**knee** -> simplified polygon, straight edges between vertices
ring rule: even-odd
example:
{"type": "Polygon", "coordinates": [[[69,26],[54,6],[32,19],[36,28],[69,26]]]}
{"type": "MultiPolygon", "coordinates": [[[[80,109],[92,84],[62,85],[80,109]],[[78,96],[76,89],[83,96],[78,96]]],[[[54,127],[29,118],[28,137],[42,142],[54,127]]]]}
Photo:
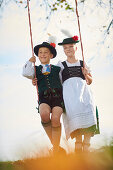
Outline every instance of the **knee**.
{"type": "Polygon", "coordinates": [[[61,125],[60,121],[60,117],[56,116],[52,116],[51,119],[52,127],[59,127],[61,125]]]}
{"type": "Polygon", "coordinates": [[[42,122],[45,123],[49,122],[50,120],[50,113],[48,111],[44,111],[40,113],[41,119],[42,122]]]}

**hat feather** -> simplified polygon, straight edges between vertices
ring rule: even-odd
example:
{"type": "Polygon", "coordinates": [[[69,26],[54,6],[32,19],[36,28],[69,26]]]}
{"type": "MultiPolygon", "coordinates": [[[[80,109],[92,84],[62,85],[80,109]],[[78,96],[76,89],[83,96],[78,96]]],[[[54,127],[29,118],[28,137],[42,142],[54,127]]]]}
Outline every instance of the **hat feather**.
{"type": "Polygon", "coordinates": [[[48,33],[49,37],[48,42],[51,43],[55,43],[56,45],[56,37],[51,35],[52,34],[48,33]]]}
{"type": "Polygon", "coordinates": [[[65,37],[72,37],[71,33],[69,31],[62,29],[61,28],[61,32],[65,35],[67,36],[65,37]]]}

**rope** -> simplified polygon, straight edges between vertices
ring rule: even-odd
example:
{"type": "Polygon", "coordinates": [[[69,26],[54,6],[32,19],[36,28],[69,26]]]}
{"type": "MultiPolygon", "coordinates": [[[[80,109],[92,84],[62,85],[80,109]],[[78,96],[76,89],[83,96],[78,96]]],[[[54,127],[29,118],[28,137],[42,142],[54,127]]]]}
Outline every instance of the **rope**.
{"type": "Polygon", "coordinates": [[[77,5],[77,0],[75,0],[76,6],[76,12],[78,23],[79,33],[81,46],[82,55],[83,61],[83,67],[85,67],[84,58],[83,48],[82,41],[81,33],[80,29],[80,25],[78,12],[77,5]]]}
{"type": "MultiPolygon", "coordinates": [[[[31,44],[32,52],[32,56],[34,56],[33,44],[32,35],[31,23],[30,14],[29,1],[30,0],[27,0],[28,14],[29,22],[30,34],[31,44]]],[[[37,81],[36,83],[36,87],[38,99],[39,102],[39,97],[38,88],[37,81]]],[[[34,65],[35,77],[36,79],[36,71],[35,62],[34,65]]]]}
{"type": "MultiPolygon", "coordinates": [[[[76,8],[76,12],[78,23],[79,32],[81,47],[83,62],[83,68],[85,66],[84,61],[84,57],[83,48],[81,35],[80,26],[79,18],[77,6],[77,0],[75,0],[76,8]]],[[[30,14],[29,1],[30,0],[27,0],[28,12],[29,23],[30,31],[31,44],[32,52],[32,56],[34,56],[33,44],[32,35],[31,23],[30,14]]],[[[39,102],[39,99],[38,86],[36,82],[36,86],[37,92],[38,100],[39,102]]],[[[34,65],[35,77],[36,79],[36,73],[35,62],[34,65]]]]}

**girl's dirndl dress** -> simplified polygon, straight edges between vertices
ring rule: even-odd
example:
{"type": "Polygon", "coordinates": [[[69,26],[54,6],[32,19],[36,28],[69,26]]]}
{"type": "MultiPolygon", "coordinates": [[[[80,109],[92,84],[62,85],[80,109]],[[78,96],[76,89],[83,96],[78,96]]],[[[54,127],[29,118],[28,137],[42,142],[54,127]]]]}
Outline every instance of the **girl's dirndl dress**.
{"type": "Polygon", "coordinates": [[[62,82],[63,88],[63,97],[65,105],[66,113],[63,114],[63,119],[64,127],[66,135],[66,138],[69,139],[69,137],[73,138],[77,136],[78,135],[83,135],[86,133],[91,133],[91,137],[92,136],[96,133],[97,126],[96,109],[96,107],[91,90],[89,84],[88,86],[81,71],[82,77],[76,76],[73,75],[77,73],[73,73],[74,70],[79,67],[81,70],[81,61],[77,61],[77,62],[72,64],[66,61],[64,66],[63,63],[59,62],[59,66],[61,67],[61,74],[62,80],[64,76],[68,76],[66,74],[69,74],[67,79],[65,78],[64,78],[64,82],[62,82]],[[69,67],[73,67],[72,68],[69,73],[69,71],[65,71],[66,75],[65,73],[64,75],[63,72],[65,67],[66,68],[67,66],[67,70],[69,67]]]}

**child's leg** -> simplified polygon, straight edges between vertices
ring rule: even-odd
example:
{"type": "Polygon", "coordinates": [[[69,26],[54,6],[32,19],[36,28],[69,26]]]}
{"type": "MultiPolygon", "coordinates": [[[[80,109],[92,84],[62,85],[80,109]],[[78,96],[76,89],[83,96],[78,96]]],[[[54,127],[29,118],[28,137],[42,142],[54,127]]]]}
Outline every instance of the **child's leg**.
{"type": "Polygon", "coordinates": [[[90,143],[91,135],[89,134],[85,134],[84,137],[83,146],[83,150],[84,152],[88,152],[89,151],[90,143]]]}
{"type": "Polygon", "coordinates": [[[50,116],[51,109],[49,105],[44,103],[42,103],[41,105],[40,103],[39,109],[41,118],[41,122],[43,127],[51,142],[52,144],[52,130],[50,116]]]}
{"type": "Polygon", "coordinates": [[[75,148],[75,152],[82,152],[82,135],[77,135],[79,136],[76,136],[75,148]]]}
{"type": "Polygon", "coordinates": [[[53,108],[52,111],[51,121],[52,125],[52,139],[53,149],[57,151],[58,151],[59,146],[60,144],[61,130],[61,126],[60,119],[61,115],[63,112],[62,108],[58,106],[57,106],[53,108]]]}

